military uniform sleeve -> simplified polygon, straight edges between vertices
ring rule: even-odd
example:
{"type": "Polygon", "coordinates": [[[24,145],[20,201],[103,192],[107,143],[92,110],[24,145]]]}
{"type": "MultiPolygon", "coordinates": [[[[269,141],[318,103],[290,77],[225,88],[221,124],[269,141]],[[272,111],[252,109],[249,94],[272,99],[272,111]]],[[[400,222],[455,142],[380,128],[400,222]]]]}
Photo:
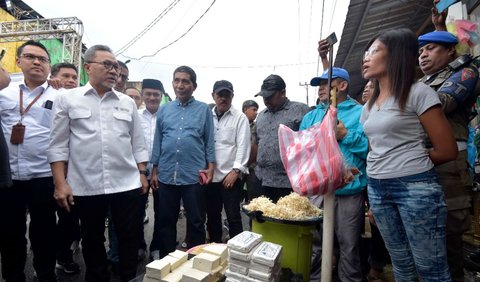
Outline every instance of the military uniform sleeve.
{"type": "Polygon", "coordinates": [[[445,113],[448,113],[456,109],[457,106],[462,104],[469,98],[473,95],[478,95],[475,90],[479,75],[477,68],[469,66],[461,69],[451,75],[442,85],[437,91],[442,104],[442,107],[445,113]]]}

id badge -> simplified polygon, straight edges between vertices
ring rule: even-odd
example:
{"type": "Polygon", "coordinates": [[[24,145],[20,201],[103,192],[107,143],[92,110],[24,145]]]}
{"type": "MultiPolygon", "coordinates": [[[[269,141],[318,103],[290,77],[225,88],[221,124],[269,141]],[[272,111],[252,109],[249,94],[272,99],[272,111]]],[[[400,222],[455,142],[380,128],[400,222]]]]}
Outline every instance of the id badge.
{"type": "Polygon", "coordinates": [[[12,131],[10,141],[13,144],[17,145],[23,143],[24,139],[25,131],[25,127],[22,123],[18,123],[12,126],[12,131]]]}

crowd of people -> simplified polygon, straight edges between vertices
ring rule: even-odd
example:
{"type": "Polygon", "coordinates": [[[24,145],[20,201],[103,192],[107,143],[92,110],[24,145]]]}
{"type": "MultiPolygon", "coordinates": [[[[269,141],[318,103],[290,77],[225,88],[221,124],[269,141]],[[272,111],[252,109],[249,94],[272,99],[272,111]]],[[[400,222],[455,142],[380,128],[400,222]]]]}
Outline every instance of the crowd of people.
{"type": "MultiPolygon", "coordinates": [[[[29,234],[35,272],[39,281],[56,281],[56,268],[72,275],[81,270],[73,258],[73,249],[80,244],[85,264],[85,281],[109,281],[113,269],[124,282],[136,278],[138,262],[148,255],[150,260],[160,259],[177,248],[177,221],[183,205],[187,222],[186,249],[208,242],[224,242],[222,212],[225,211],[229,238],[243,232],[240,205],[243,198],[252,199],[263,194],[274,201],[291,193],[292,188],[281,159],[278,143],[278,126],[283,124],[296,131],[306,129],[322,120],[330,103],[330,88],[335,88],[338,113],[336,137],[346,164],[361,171],[356,178],[335,192],[335,270],[340,281],[382,281],[383,266],[390,260],[396,281],[463,281],[463,234],[470,226],[468,190],[473,186],[466,151],[473,106],[480,92],[478,59],[456,53],[457,37],[446,31],[445,14],[434,11],[432,17],[436,30],[418,37],[411,31],[404,28],[382,32],[368,42],[361,64],[362,75],[368,82],[359,102],[349,96],[350,74],[345,68],[328,68],[327,54],[330,48],[328,41],[320,40],[318,50],[326,72],[312,79],[310,85],[318,87],[318,104],[312,109],[302,103],[288,100],[284,79],[275,73],[265,78],[256,96],[261,96],[266,108],[257,114],[259,106],[254,100],[246,100],[240,110],[233,107],[234,87],[230,81],[218,80],[212,87],[213,108],[193,97],[198,84],[196,73],[191,67],[181,66],[175,69],[172,80],[175,99],[167,102],[163,83],[157,79],[143,79],[141,89],[126,86],[129,74],[127,65],[117,60],[108,45],[94,45],[84,53],[84,67],[89,82],[78,88],[78,70],[72,64],[62,63],[50,67],[50,53],[40,42],[26,41],[17,50],[17,65],[25,76],[22,81],[10,83],[9,74],[0,67],[0,227],[0,252],[2,263],[2,277],[7,281],[26,281],[24,270],[27,254],[27,210],[30,217],[29,234]],[[366,202],[372,227],[372,245],[366,271],[361,259],[361,236],[364,223],[366,202]],[[145,208],[150,191],[153,199],[154,231],[149,248],[144,235],[145,208]],[[106,218],[108,222],[109,251],[104,248],[106,218]],[[417,60],[424,77],[417,81],[415,69],[417,60]]],[[[311,281],[320,281],[321,249],[321,230],[316,230],[314,236],[311,281]]],[[[310,201],[322,208],[322,197],[313,197],[310,201]]]]}

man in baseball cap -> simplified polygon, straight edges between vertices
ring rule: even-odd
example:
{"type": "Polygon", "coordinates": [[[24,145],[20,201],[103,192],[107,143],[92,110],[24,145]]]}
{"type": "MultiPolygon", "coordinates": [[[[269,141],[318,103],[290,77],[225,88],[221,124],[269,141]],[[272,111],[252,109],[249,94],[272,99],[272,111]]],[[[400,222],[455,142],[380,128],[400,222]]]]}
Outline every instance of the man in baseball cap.
{"type": "MultiPolygon", "coordinates": [[[[337,90],[345,92],[345,96],[347,94],[348,86],[350,79],[348,71],[342,68],[333,67],[332,76],[332,87],[337,87],[337,90]]],[[[318,90],[318,95],[321,103],[325,103],[324,104],[328,103],[328,96],[329,98],[328,89],[328,78],[329,70],[326,70],[321,76],[312,78],[310,82],[310,86],[320,86],[318,90]]]]}
{"type": "Polygon", "coordinates": [[[255,174],[259,181],[258,191],[262,191],[262,194],[275,202],[281,197],[288,195],[293,191],[281,159],[278,141],[278,129],[280,124],[286,125],[296,132],[299,128],[300,122],[305,114],[309,111],[309,107],[305,104],[291,101],[286,97],[286,85],[284,80],[278,75],[273,74],[265,78],[261,86],[261,91],[254,96],[262,96],[264,103],[267,108],[263,110],[258,114],[254,133],[254,148],[257,147],[257,165],[255,168],[255,174]]]}

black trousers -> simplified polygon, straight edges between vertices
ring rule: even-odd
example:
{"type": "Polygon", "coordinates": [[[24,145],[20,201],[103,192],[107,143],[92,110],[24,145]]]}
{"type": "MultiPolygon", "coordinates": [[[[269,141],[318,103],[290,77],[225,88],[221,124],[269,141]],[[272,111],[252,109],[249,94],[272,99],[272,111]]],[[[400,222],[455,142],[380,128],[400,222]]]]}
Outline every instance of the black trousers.
{"type": "Polygon", "coordinates": [[[242,221],[240,211],[240,205],[243,189],[241,180],[237,178],[237,180],[231,189],[225,189],[221,182],[211,183],[206,187],[207,195],[207,231],[209,232],[210,242],[222,243],[222,233],[223,229],[222,218],[221,212],[224,207],[229,226],[229,235],[231,239],[243,231],[242,221]]]}
{"type": "Polygon", "coordinates": [[[13,181],[13,186],[9,188],[0,189],[0,251],[2,262],[2,276],[7,281],[25,281],[24,268],[26,260],[27,245],[26,234],[26,213],[27,207],[30,215],[29,237],[34,256],[33,261],[33,265],[38,277],[39,281],[55,279],[55,268],[57,237],[56,236],[56,210],[57,206],[53,197],[54,190],[53,179],[50,177],[33,179],[26,181],[13,181]]]}
{"type": "Polygon", "coordinates": [[[159,228],[160,228],[159,222],[157,219],[157,214],[159,210],[159,205],[158,192],[154,190],[152,190],[153,205],[154,213],[154,226],[152,238],[149,249],[150,253],[154,251],[159,251],[161,243],[159,232],[159,228]]]}
{"type": "Polygon", "coordinates": [[[58,234],[57,257],[58,261],[66,263],[73,262],[73,251],[71,250],[71,246],[73,242],[80,239],[80,227],[78,215],[76,210],[76,206],[71,206],[69,212],[59,207],[57,212],[58,218],[58,234]]]}
{"type": "Polygon", "coordinates": [[[168,185],[160,182],[157,196],[158,204],[158,211],[155,215],[155,219],[158,223],[155,228],[158,228],[158,237],[160,241],[159,253],[161,258],[176,250],[176,241],[177,231],[176,227],[180,209],[180,199],[182,199],[186,211],[188,236],[187,247],[190,248],[194,246],[200,245],[205,243],[205,187],[197,183],[190,185],[168,185]]]}
{"type": "Polygon", "coordinates": [[[140,220],[141,206],[141,199],[140,189],[135,189],[129,191],[105,195],[85,196],[75,196],[75,202],[81,222],[82,247],[82,251],[86,267],[85,280],[95,282],[110,281],[110,275],[108,269],[107,257],[104,244],[105,240],[105,219],[110,208],[111,217],[118,240],[120,273],[122,281],[128,281],[132,279],[136,276],[137,262],[137,254],[139,242],[139,238],[138,228],[140,220]]]}

